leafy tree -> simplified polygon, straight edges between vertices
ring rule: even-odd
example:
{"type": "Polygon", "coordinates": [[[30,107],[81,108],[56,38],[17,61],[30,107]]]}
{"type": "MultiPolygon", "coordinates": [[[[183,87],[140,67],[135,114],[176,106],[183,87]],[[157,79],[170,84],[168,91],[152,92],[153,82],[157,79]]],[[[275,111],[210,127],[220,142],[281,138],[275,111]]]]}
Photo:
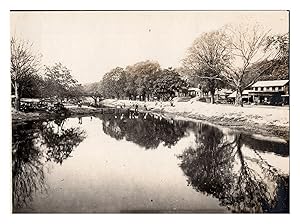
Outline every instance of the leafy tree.
{"type": "Polygon", "coordinates": [[[182,90],[187,88],[187,83],[181,78],[179,74],[176,70],[172,68],[167,68],[169,69],[164,69],[158,76],[154,82],[153,88],[154,92],[153,90],[154,95],[158,96],[158,98],[162,98],[167,99],[170,97],[174,97],[176,92],[181,92],[182,90]]]}
{"type": "MultiPolygon", "coordinates": [[[[44,86],[44,82],[43,78],[39,75],[34,75],[30,77],[26,80],[26,85],[23,85],[20,92],[20,98],[40,98],[42,95],[42,87],[44,86]]],[[[12,92],[10,93],[14,94],[14,91],[12,87],[12,92]]]]}
{"type": "Polygon", "coordinates": [[[11,62],[10,66],[11,80],[12,85],[15,95],[15,109],[18,110],[20,109],[20,99],[26,89],[30,88],[32,84],[33,79],[34,79],[38,76],[38,72],[40,68],[40,60],[41,56],[33,52],[32,48],[32,44],[27,41],[17,39],[13,37],[10,42],[11,54],[11,62]]]}
{"type": "Polygon", "coordinates": [[[43,92],[43,96],[50,97],[59,97],[57,98],[72,97],[78,95],[80,95],[81,91],[81,86],[79,85],[77,80],[73,78],[71,74],[71,70],[70,70],[65,66],[60,63],[55,63],[55,65],[53,66],[45,66],[45,74],[43,92]]]}
{"type": "Polygon", "coordinates": [[[215,90],[220,87],[224,84],[222,78],[221,73],[224,68],[224,64],[227,64],[230,58],[230,49],[227,43],[228,39],[226,35],[221,31],[212,31],[214,32],[205,33],[196,39],[188,50],[187,56],[183,61],[183,65],[189,76],[189,79],[201,85],[202,89],[206,89],[210,92],[211,96],[211,103],[214,103],[214,98],[215,90]]]}
{"type": "Polygon", "coordinates": [[[101,85],[101,91],[105,97],[114,98],[122,98],[125,96],[126,78],[126,73],[123,68],[119,67],[116,67],[109,72],[105,74],[102,80],[101,85]]]}
{"type": "Polygon", "coordinates": [[[151,95],[152,97],[154,83],[161,71],[161,69],[159,64],[160,63],[147,60],[148,61],[143,61],[127,67],[126,70],[130,77],[127,83],[127,90],[126,88],[127,93],[130,93],[135,94],[140,96],[140,99],[145,100],[147,97],[148,101],[151,95]]]}
{"type": "Polygon", "coordinates": [[[136,100],[137,92],[138,85],[137,82],[137,78],[138,74],[135,74],[133,71],[133,67],[131,66],[127,66],[125,70],[126,72],[126,83],[124,91],[125,92],[125,96],[132,100],[136,100]]]}

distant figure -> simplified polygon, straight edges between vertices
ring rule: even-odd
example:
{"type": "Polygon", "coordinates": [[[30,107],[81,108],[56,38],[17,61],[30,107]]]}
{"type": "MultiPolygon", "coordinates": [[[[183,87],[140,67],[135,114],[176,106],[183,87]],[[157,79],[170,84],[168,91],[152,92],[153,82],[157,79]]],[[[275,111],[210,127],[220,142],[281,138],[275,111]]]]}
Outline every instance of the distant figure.
{"type": "Polygon", "coordinates": [[[82,124],[82,117],[77,118],[79,119],[79,124],[82,124]]]}
{"type": "Polygon", "coordinates": [[[91,122],[92,120],[92,115],[90,118],[91,122]]]}
{"type": "Polygon", "coordinates": [[[172,123],[170,124],[174,124],[174,119],[172,117],[170,122],[172,123]]]}
{"type": "Polygon", "coordinates": [[[147,119],[148,114],[147,112],[144,116],[144,119],[147,119]]]}
{"type": "Polygon", "coordinates": [[[147,110],[148,110],[146,104],[144,104],[144,109],[147,110]]]}
{"type": "Polygon", "coordinates": [[[139,118],[139,114],[137,113],[135,113],[135,118],[138,119],[139,118]]]}
{"type": "Polygon", "coordinates": [[[136,104],[135,107],[135,113],[139,112],[138,111],[138,104],[136,104]]]}

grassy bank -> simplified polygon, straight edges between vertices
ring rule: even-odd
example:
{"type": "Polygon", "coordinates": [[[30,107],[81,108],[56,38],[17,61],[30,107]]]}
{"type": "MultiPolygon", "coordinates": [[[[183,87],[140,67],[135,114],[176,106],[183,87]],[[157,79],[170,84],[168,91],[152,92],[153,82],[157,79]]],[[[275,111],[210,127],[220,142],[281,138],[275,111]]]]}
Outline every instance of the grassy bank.
{"type": "Polygon", "coordinates": [[[112,107],[121,106],[129,107],[133,108],[137,104],[140,110],[145,110],[164,114],[175,118],[177,116],[195,119],[208,122],[217,125],[237,129],[241,131],[264,135],[264,136],[279,137],[288,140],[289,138],[289,107],[256,106],[252,106],[248,105],[244,107],[236,107],[232,105],[221,105],[223,104],[215,105],[209,104],[197,101],[179,102],[175,102],[173,107],[169,102],[146,102],[122,100],[114,100],[109,99],[102,101],[103,105],[112,107]]]}

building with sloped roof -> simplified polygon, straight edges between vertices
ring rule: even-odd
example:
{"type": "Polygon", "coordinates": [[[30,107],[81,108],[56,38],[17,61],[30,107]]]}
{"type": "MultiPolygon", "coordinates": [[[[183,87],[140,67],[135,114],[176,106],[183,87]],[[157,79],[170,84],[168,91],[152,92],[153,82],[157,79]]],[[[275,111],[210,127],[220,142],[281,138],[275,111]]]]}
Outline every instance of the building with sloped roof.
{"type": "Polygon", "coordinates": [[[279,105],[284,104],[289,104],[289,80],[272,80],[270,81],[259,81],[252,85],[251,87],[251,91],[249,91],[249,95],[252,96],[253,100],[255,103],[264,104],[279,105]]]}
{"type": "MultiPolygon", "coordinates": [[[[251,86],[250,89],[244,90],[242,94],[242,98],[244,103],[250,103],[255,102],[253,103],[259,104],[276,105],[289,104],[289,80],[271,80],[269,81],[258,81],[251,86]]],[[[236,91],[233,92],[233,93],[228,96],[228,98],[233,100],[234,101],[236,97],[236,91]]]]}
{"type": "MultiPolygon", "coordinates": [[[[244,103],[252,103],[253,101],[253,100],[249,94],[249,92],[252,90],[247,90],[249,89],[245,90],[242,92],[242,99],[244,103]]],[[[229,95],[228,97],[230,100],[231,98],[233,102],[234,101],[236,97],[237,91],[235,91],[229,95]]]]}

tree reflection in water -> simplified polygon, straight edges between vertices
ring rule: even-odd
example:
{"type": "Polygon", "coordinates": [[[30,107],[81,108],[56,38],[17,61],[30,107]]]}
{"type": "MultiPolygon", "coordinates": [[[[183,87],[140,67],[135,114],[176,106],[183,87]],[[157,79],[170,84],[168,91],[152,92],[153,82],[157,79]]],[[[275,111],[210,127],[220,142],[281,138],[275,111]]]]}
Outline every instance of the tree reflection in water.
{"type": "MultiPolygon", "coordinates": [[[[107,114],[99,115],[103,123],[103,131],[110,136],[118,140],[125,139],[134,143],[146,149],[155,149],[161,144],[167,147],[173,146],[182,138],[188,135],[192,129],[196,136],[196,146],[187,148],[180,156],[180,166],[187,178],[188,183],[197,191],[205,193],[219,199],[221,205],[226,207],[234,212],[289,212],[289,191],[288,187],[289,177],[274,167],[261,155],[265,152],[272,152],[278,156],[285,157],[289,155],[287,144],[270,142],[262,140],[257,140],[247,135],[239,133],[235,134],[225,134],[220,130],[204,124],[184,121],[176,121],[165,119],[156,115],[144,114],[135,115],[129,114],[107,114]]],[[[14,211],[25,206],[32,200],[34,193],[46,191],[44,169],[45,162],[50,161],[60,164],[71,156],[72,151],[85,139],[85,132],[78,128],[67,128],[63,119],[57,119],[49,122],[29,122],[25,124],[13,125],[13,152],[12,156],[13,194],[14,211]]]]}
{"type": "Polygon", "coordinates": [[[12,176],[13,198],[13,204],[14,210],[28,205],[35,193],[41,192],[41,193],[45,192],[47,188],[45,184],[44,166],[46,161],[53,161],[62,164],[63,161],[68,158],[74,149],[85,137],[85,132],[77,128],[63,128],[64,120],[60,119],[48,122],[30,122],[23,124],[13,124],[12,147],[12,176]],[[47,147],[40,147],[43,145],[47,147]]]}
{"type": "Polygon", "coordinates": [[[99,115],[99,117],[103,122],[103,129],[104,133],[118,140],[125,139],[129,141],[133,142],[142,147],[146,149],[154,149],[158,147],[162,142],[164,146],[170,147],[176,144],[180,139],[186,135],[186,130],[188,126],[188,122],[174,122],[170,120],[165,119],[156,115],[145,113],[147,114],[140,114],[128,113],[126,114],[121,114],[115,115],[109,114],[99,115]]]}
{"type": "Polygon", "coordinates": [[[39,148],[36,144],[38,136],[39,126],[34,123],[28,123],[30,124],[14,125],[13,127],[12,150],[12,178],[13,202],[14,208],[22,207],[22,205],[27,205],[30,200],[31,202],[33,193],[45,190],[44,179],[43,160],[43,154],[39,148]]]}
{"type": "Polygon", "coordinates": [[[53,161],[62,164],[63,161],[69,157],[75,147],[77,147],[86,137],[84,131],[77,127],[75,128],[71,128],[63,129],[64,119],[59,120],[57,119],[52,123],[50,122],[43,126],[41,130],[42,140],[42,145],[45,145],[47,148],[46,155],[47,161],[53,161]]]}
{"type": "Polygon", "coordinates": [[[267,162],[256,149],[253,149],[254,155],[249,156],[244,151],[243,134],[239,133],[232,136],[223,134],[220,130],[210,126],[201,124],[196,135],[196,147],[188,147],[182,154],[178,156],[181,160],[180,166],[187,177],[188,184],[192,186],[195,190],[209,194],[219,199],[222,206],[227,206],[232,212],[288,212],[288,176],[284,175],[278,170],[267,162]]]}

